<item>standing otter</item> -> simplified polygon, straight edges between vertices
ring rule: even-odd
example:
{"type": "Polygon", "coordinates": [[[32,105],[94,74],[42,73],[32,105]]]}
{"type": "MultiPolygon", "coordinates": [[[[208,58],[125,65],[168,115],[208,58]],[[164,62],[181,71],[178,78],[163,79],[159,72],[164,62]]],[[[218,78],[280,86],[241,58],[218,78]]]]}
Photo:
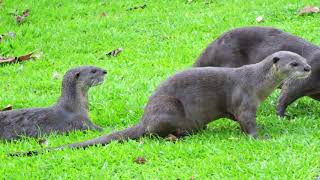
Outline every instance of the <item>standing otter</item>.
{"type": "Polygon", "coordinates": [[[36,137],[53,132],[63,133],[74,130],[86,130],[88,129],[101,131],[102,129],[91,122],[88,116],[88,106],[87,93],[90,87],[98,85],[102,83],[107,72],[101,68],[90,66],[81,67],[69,70],[64,76],[62,84],[62,95],[57,103],[51,107],[45,108],[37,108],[14,110],[0,112],[0,138],[8,140],[18,139],[22,136],[36,137]]]}
{"type": "Polygon", "coordinates": [[[308,96],[316,100],[320,100],[320,47],[300,38],[275,28],[267,27],[245,27],[243,28],[239,28],[226,32],[210,44],[204,51],[193,66],[198,67],[214,66],[215,67],[239,67],[244,65],[256,63],[261,61],[266,57],[271,54],[278,51],[289,51],[297,53],[307,59],[308,64],[310,64],[312,68],[312,72],[311,76],[303,80],[295,80],[290,83],[286,83],[282,85],[281,95],[278,100],[277,109],[277,114],[280,116],[285,116],[285,112],[288,105],[289,105],[297,99],[304,96],[308,96]]]}
{"type": "MultiPolygon", "coordinates": [[[[256,64],[244,66],[239,68],[218,68],[214,67],[198,68],[193,68],[178,73],[161,84],[150,98],[140,122],[136,125],[130,128],[90,140],[79,143],[71,144],[49,149],[62,149],[66,147],[77,148],[90,146],[98,144],[104,145],[116,140],[134,139],[146,134],[155,134],[164,137],[170,134],[177,136],[183,136],[201,130],[209,123],[214,120],[225,117],[239,122],[242,131],[251,136],[257,137],[256,122],[256,110],[260,103],[285,79],[306,78],[311,72],[311,67],[307,64],[305,59],[297,54],[285,51],[280,51],[269,56],[261,62],[256,64]]],[[[28,155],[37,154],[39,151],[32,151],[25,153],[15,153],[10,155],[28,155]]]]}

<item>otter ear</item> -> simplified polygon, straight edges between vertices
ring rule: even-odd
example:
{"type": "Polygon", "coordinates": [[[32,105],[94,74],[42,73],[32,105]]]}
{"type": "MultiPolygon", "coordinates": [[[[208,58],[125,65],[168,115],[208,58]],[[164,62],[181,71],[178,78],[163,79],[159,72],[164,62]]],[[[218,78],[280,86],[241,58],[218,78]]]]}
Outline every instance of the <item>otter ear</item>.
{"type": "Polygon", "coordinates": [[[80,75],[80,72],[78,72],[75,74],[75,78],[78,79],[80,75]]]}
{"type": "Polygon", "coordinates": [[[274,64],[278,62],[280,59],[279,57],[275,57],[274,56],[273,61],[274,64]]]}

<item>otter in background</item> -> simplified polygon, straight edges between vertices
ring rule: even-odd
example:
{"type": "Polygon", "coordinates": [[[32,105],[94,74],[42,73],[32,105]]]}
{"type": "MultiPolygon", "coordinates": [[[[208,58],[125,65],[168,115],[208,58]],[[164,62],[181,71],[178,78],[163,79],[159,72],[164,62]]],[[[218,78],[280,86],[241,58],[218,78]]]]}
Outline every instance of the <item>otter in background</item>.
{"type": "Polygon", "coordinates": [[[308,96],[316,100],[320,100],[320,47],[298,37],[275,28],[269,27],[243,27],[227,31],[211,43],[204,51],[193,65],[195,67],[205,67],[209,66],[218,67],[238,67],[249,64],[253,64],[261,61],[269,55],[278,51],[290,51],[298,54],[307,59],[308,64],[312,67],[312,72],[311,76],[305,79],[295,79],[291,81],[288,81],[281,85],[281,92],[276,109],[279,116],[285,116],[285,112],[288,105],[289,105],[297,99],[304,96],[308,96]]]}

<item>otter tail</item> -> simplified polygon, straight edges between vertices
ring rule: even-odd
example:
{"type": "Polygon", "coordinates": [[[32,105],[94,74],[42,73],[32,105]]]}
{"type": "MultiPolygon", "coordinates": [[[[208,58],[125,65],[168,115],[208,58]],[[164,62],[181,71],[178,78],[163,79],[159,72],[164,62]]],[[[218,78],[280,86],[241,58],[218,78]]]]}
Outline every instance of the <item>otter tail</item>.
{"type": "Polygon", "coordinates": [[[60,146],[52,148],[47,148],[39,151],[35,150],[36,151],[18,152],[9,154],[9,156],[30,156],[37,155],[43,153],[47,151],[58,150],[62,150],[66,148],[85,148],[90,146],[101,145],[106,145],[110,143],[112,141],[122,141],[130,139],[135,139],[140,137],[145,134],[145,128],[140,124],[139,124],[132,127],[106,135],[105,135],[92,139],[78,143],[74,143],[60,146]]]}

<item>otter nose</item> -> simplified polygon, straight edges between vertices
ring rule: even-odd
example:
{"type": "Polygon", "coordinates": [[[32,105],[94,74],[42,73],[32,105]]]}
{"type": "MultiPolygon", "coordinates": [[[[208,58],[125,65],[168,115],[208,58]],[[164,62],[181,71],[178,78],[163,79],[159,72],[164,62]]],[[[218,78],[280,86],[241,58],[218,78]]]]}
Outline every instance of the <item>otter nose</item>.
{"type": "Polygon", "coordinates": [[[107,74],[107,71],[105,70],[101,71],[104,73],[102,74],[107,74]]]}
{"type": "Polygon", "coordinates": [[[304,71],[308,72],[311,71],[311,67],[310,66],[306,66],[305,68],[304,66],[304,71]]]}

